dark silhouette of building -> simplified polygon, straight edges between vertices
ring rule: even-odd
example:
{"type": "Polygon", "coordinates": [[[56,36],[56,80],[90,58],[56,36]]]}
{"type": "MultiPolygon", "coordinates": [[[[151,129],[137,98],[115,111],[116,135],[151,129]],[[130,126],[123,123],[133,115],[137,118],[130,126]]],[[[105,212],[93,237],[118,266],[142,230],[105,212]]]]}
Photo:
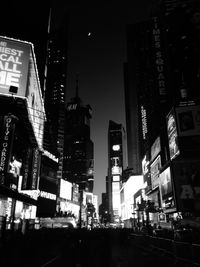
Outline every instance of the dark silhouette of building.
{"type": "Polygon", "coordinates": [[[44,144],[44,149],[51,150],[55,155],[59,155],[59,159],[57,177],[58,179],[62,178],[63,159],[64,137],[64,126],[65,100],[66,84],[67,62],[67,22],[65,17],[59,25],[55,25],[54,10],[52,9],[50,13],[49,20],[48,34],[47,47],[47,53],[45,69],[44,76],[44,98],[45,108],[47,116],[47,120],[45,125],[44,144]]]}
{"type": "Polygon", "coordinates": [[[79,189],[91,192],[93,192],[93,183],[94,179],[93,174],[94,174],[93,167],[93,160],[94,162],[93,153],[93,143],[90,138],[90,120],[92,116],[91,113],[92,110],[89,104],[84,106],[78,94],[78,83],[76,86],[76,95],[67,104],[66,109],[65,138],[63,173],[63,178],[71,182],[79,185],[79,189]]]}

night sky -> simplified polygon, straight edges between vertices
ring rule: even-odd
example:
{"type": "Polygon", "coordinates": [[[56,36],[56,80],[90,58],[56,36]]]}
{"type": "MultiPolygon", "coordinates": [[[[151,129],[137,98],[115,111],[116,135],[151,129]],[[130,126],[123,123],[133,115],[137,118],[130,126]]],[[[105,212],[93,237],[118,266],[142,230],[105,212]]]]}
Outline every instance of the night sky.
{"type": "Polygon", "coordinates": [[[138,1],[105,1],[106,3],[91,1],[73,1],[68,9],[69,19],[69,40],[68,55],[69,59],[68,72],[67,101],[75,93],[75,87],[76,73],[79,73],[79,78],[80,96],[85,104],[90,104],[93,110],[93,116],[91,122],[91,138],[94,143],[94,169],[95,173],[94,180],[94,194],[97,194],[99,198],[99,203],[101,203],[101,193],[105,191],[105,178],[107,174],[108,161],[107,150],[107,140],[108,124],[110,120],[121,123],[126,129],[125,120],[123,64],[126,60],[126,41],[125,30],[126,24],[131,24],[147,18],[152,14],[154,1],[146,0],[138,1]]]}
{"type": "MultiPolygon", "coordinates": [[[[54,6],[57,16],[54,15],[54,20],[57,26],[63,21],[63,16],[69,22],[68,29],[68,66],[67,75],[66,102],[75,95],[76,75],[79,74],[79,82],[80,96],[84,104],[89,104],[92,108],[93,112],[93,116],[91,120],[91,139],[94,144],[94,169],[95,173],[94,180],[94,194],[98,194],[100,205],[101,201],[101,193],[105,191],[105,178],[107,174],[108,161],[107,148],[107,136],[109,119],[122,124],[126,129],[125,120],[124,92],[123,65],[126,60],[126,38],[125,34],[126,24],[131,24],[149,18],[154,9],[155,3],[158,4],[159,0],[95,1],[87,1],[67,0],[65,6],[54,6]]],[[[0,35],[4,35],[15,38],[20,30],[25,33],[23,40],[27,38],[31,39],[31,35],[37,36],[37,32],[46,36],[46,25],[48,14],[48,8],[34,6],[30,8],[18,6],[9,11],[9,15],[5,11],[1,16],[0,35]]],[[[42,38],[38,37],[33,42],[35,46],[44,50],[44,44],[42,44],[42,38]]]]}

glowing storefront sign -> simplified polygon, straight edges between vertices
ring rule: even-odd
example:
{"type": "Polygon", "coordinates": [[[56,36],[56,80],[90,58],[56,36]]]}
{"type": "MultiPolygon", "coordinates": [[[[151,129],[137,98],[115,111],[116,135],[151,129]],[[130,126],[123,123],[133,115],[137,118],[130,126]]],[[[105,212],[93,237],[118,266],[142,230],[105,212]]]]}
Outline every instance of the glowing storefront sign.
{"type": "Polygon", "coordinates": [[[39,190],[21,190],[18,192],[29,195],[32,198],[36,200],[39,198],[37,197],[39,197],[52,200],[56,200],[57,196],[55,194],[44,191],[37,189],[39,190]]]}
{"type": "Polygon", "coordinates": [[[56,195],[55,194],[43,191],[40,190],[40,192],[39,196],[42,198],[44,198],[52,200],[56,200],[56,195]]]}
{"type": "Polygon", "coordinates": [[[3,133],[0,149],[0,183],[3,184],[5,183],[5,174],[8,170],[8,166],[11,155],[11,151],[12,147],[14,130],[15,125],[14,124],[14,116],[10,115],[6,115],[8,116],[4,116],[3,133]]]}
{"type": "Polygon", "coordinates": [[[31,164],[30,166],[31,157],[32,153],[31,155],[31,149],[29,146],[24,154],[23,162],[22,167],[22,188],[23,190],[30,189],[29,186],[30,174],[31,164]]]}
{"type": "Polygon", "coordinates": [[[33,159],[32,164],[31,181],[31,189],[34,190],[38,188],[38,182],[40,166],[40,154],[38,149],[36,148],[34,149],[33,150],[33,159]]]}

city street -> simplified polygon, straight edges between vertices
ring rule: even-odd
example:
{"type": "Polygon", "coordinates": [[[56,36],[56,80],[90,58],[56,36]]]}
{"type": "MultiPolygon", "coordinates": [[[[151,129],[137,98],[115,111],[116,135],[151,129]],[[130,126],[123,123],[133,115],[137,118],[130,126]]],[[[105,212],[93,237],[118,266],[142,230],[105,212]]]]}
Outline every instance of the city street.
{"type": "Polygon", "coordinates": [[[16,266],[37,267],[51,267],[55,266],[68,267],[124,267],[161,266],[191,266],[184,263],[176,264],[172,257],[169,257],[163,253],[159,253],[150,249],[148,250],[144,247],[133,238],[130,239],[130,235],[126,230],[100,229],[89,231],[83,229],[79,230],[53,229],[44,229],[37,231],[31,232],[25,236],[17,237],[14,238],[1,249],[2,254],[1,259],[0,266],[11,267],[16,266]]]}

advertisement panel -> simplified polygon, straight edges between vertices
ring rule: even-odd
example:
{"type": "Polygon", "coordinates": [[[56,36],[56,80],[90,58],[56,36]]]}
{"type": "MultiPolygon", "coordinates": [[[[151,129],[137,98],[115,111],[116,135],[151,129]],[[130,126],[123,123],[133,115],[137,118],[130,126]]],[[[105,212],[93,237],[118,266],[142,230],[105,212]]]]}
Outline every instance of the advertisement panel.
{"type": "Polygon", "coordinates": [[[147,194],[151,189],[151,181],[150,166],[150,158],[149,154],[146,154],[143,159],[142,162],[142,167],[143,181],[146,185],[146,186],[145,190],[147,194]]]}
{"type": "Polygon", "coordinates": [[[179,211],[186,212],[194,213],[194,214],[199,216],[200,214],[200,160],[180,160],[178,161],[174,161],[173,164],[173,171],[176,193],[176,197],[179,211]]]}
{"type": "Polygon", "coordinates": [[[8,173],[9,169],[9,163],[11,159],[11,154],[13,142],[14,133],[15,129],[15,125],[16,117],[10,114],[7,115],[3,117],[3,124],[1,133],[0,152],[0,184],[5,184],[6,182],[6,174],[8,173]]]}
{"type": "Polygon", "coordinates": [[[112,201],[113,211],[114,209],[116,210],[120,210],[120,203],[121,205],[120,198],[120,183],[118,182],[112,182],[112,201]]]}
{"type": "Polygon", "coordinates": [[[175,199],[174,195],[174,191],[172,183],[172,179],[170,167],[168,167],[161,173],[160,174],[160,189],[162,205],[163,210],[167,213],[167,212],[171,212],[176,210],[175,199]]]}
{"type": "Polygon", "coordinates": [[[45,116],[44,105],[40,85],[36,62],[34,51],[32,43],[27,42],[5,37],[0,36],[0,94],[9,95],[14,95],[18,97],[26,98],[28,107],[27,107],[29,114],[29,120],[33,127],[33,129],[39,148],[42,149],[43,136],[43,132],[45,116]]]}
{"type": "Polygon", "coordinates": [[[21,161],[19,161],[14,157],[16,156],[12,156],[10,161],[9,164],[9,168],[6,180],[8,180],[8,184],[6,181],[6,185],[11,188],[15,190],[19,189],[18,188],[19,182],[20,170],[22,165],[21,161]]]}
{"type": "Polygon", "coordinates": [[[176,112],[178,128],[178,132],[180,137],[185,136],[191,136],[200,135],[200,105],[196,105],[198,106],[186,106],[178,107],[176,108],[176,112]]]}
{"type": "Polygon", "coordinates": [[[72,200],[72,183],[69,182],[63,179],[60,179],[60,197],[68,200],[72,200]]]}
{"type": "Polygon", "coordinates": [[[72,185],[72,201],[77,202],[79,202],[79,185],[74,183],[72,185]]]}
{"type": "Polygon", "coordinates": [[[157,137],[155,141],[151,147],[151,160],[154,160],[156,156],[160,153],[161,149],[161,144],[160,137],[157,137]]]}
{"type": "Polygon", "coordinates": [[[152,189],[154,189],[159,186],[159,176],[161,165],[161,158],[159,155],[150,166],[151,179],[151,183],[152,189]]]}
{"type": "Polygon", "coordinates": [[[27,42],[20,41],[13,39],[0,36],[0,93],[5,94],[14,94],[9,91],[11,85],[16,88],[15,95],[25,97],[26,90],[27,86],[27,82],[29,63],[30,48],[30,44],[27,42]]]}
{"type": "Polygon", "coordinates": [[[178,143],[178,139],[177,128],[175,118],[174,112],[172,109],[169,114],[168,114],[166,118],[167,128],[168,139],[170,159],[172,160],[174,158],[178,155],[180,154],[179,146],[178,143]]]}

